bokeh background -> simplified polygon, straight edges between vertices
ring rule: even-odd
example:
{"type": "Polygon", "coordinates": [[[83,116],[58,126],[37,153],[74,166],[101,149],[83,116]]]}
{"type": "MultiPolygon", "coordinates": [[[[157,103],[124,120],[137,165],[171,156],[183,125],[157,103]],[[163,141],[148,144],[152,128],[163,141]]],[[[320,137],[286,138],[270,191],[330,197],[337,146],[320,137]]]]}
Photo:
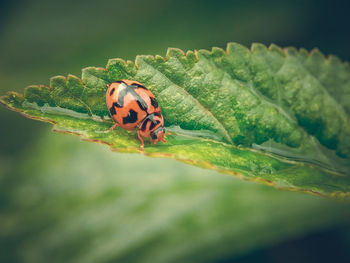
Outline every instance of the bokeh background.
{"type": "MultiPolygon", "coordinates": [[[[350,205],[299,193],[285,192],[254,183],[243,182],[236,178],[169,160],[148,158],[144,156],[114,153],[104,146],[80,141],[77,137],[51,133],[51,125],[30,120],[0,106],[0,262],[350,262],[350,205]]],[[[117,57],[133,60],[137,54],[165,55],[167,47],[177,47],[183,49],[209,49],[213,46],[225,48],[227,42],[233,41],[249,46],[253,42],[310,48],[318,47],[324,54],[335,54],[343,60],[350,61],[349,6],[348,1],[303,0],[279,1],[268,0],[208,1],[162,0],[76,1],[14,0],[0,2],[0,96],[10,90],[21,91],[30,84],[47,84],[51,76],[73,74],[79,76],[82,68],[89,66],[104,66],[109,58],[117,57]]]]}

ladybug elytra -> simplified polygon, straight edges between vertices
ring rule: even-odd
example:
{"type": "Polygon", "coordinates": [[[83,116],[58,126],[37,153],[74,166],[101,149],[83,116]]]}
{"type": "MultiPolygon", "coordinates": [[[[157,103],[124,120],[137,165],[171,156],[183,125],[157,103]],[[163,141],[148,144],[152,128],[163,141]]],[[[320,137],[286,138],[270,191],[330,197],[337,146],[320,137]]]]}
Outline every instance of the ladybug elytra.
{"type": "Polygon", "coordinates": [[[108,88],[106,94],[106,102],[111,116],[116,123],[109,129],[112,131],[118,126],[127,130],[132,130],[138,127],[138,137],[141,143],[140,147],[143,149],[144,145],[143,137],[150,137],[153,144],[161,141],[165,143],[166,141],[164,137],[165,133],[164,124],[164,120],[159,106],[155,97],[152,92],[139,82],[131,80],[118,80],[107,85],[108,88]]]}

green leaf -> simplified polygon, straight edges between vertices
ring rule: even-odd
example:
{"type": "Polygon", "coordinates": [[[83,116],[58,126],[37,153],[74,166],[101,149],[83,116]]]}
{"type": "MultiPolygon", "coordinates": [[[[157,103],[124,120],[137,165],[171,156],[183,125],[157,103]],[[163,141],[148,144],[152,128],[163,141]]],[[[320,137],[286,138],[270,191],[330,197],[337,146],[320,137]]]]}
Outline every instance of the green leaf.
{"type": "Polygon", "coordinates": [[[135,62],[118,59],[109,60],[106,68],[83,68],[82,79],[70,75],[66,78],[61,76],[51,78],[49,86],[32,86],[26,89],[23,96],[13,92],[2,98],[1,102],[11,109],[19,111],[27,117],[53,123],[55,131],[80,135],[86,140],[108,144],[113,150],[123,152],[141,152],[135,131],[129,133],[119,127],[114,133],[107,130],[112,124],[105,102],[106,84],[121,79],[134,79],[146,85],[155,95],[162,109],[167,129],[167,144],[147,145],[142,153],[149,156],[168,157],[195,165],[242,177],[243,179],[263,182],[277,187],[341,199],[350,199],[350,127],[349,123],[350,101],[350,66],[332,56],[327,59],[317,50],[310,52],[288,48],[283,50],[273,44],[268,48],[260,44],[254,44],[250,50],[238,44],[229,43],[226,50],[215,48],[210,51],[203,50],[183,52],[177,49],[169,49],[166,56],[137,56],[135,62]]]}
{"type": "Polygon", "coordinates": [[[291,192],[279,191],[265,185],[248,183],[226,176],[221,176],[212,171],[189,166],[170,160],[157,160],[134,154],[117,154],[95,144],[82,143],[69,136],[42,134],[37,146],[30,148],[27,152],[6,176],[1,176],[0,192],[2,208],[0,212],[1,217],[0,232],[0,262],[82,262],[86,263],[93,262],[223,262],[230,258],[244,255],[250,252],[327,229],[334,228],[347,229],[350,216],[350,204],[291,192]]]}

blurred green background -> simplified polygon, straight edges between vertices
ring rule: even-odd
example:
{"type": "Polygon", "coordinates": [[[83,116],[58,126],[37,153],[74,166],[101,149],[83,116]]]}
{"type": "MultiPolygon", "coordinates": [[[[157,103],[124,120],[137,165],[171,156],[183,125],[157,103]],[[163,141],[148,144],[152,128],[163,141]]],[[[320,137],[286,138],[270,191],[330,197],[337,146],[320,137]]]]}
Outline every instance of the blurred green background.
{"type": "MultiPolygon", "coordinates": [[[[281,191],[259,184],[243,182],[236,178],[172,161],[110,152],[106,146],[82,142],[76,137],[51,133],[51,125],[27,119],[0,106],[0,262],[263,262],[350,262],[350,205],[303,194],[281,191]]],[[[349,4],[345,1],[303,1],[299,0],[289,1],[183,1],[158,0],[154,1],[73,1],[16,0],[0,2],[0,96],[10,90],[21,91],[30,84],[48,84],[50,76],[73,74],[80,76],[80,69],[89,66],[105,66],[108,59],[117,57],[133,60],[137,54],[164,54],[169,46],[184,49],[208,49],[214,46],[225,48],[227,42],[233,41],[249,46],[252,42],[309,48],[317,47],[326,54],[336,54],[343,60],[350,61],[349,4]]]]}

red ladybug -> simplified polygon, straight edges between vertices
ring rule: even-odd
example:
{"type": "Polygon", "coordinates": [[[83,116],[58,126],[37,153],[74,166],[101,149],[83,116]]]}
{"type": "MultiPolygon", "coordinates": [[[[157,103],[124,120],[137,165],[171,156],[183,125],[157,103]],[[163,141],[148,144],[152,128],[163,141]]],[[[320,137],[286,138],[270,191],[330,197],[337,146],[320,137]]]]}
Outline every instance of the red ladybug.
{"type": "Polygon", "coordinates": [[[150,90],[147,89],[144,85],[139,82],[131,80],[119,80],[109,84],[106,94],[106,103],[111,116],[116,123],[110,128],[111,131],[119,126],[127,130],[132,130],[138,127],[138,137],[141,143],[140,147],[143,148],[144,144],[143,137],[150,137],[153,144],[161,141],[165,143],[166,141],[164,137],[165,133],[164,124],[164,120],[159,106],[155,97],[150,90]]]}

